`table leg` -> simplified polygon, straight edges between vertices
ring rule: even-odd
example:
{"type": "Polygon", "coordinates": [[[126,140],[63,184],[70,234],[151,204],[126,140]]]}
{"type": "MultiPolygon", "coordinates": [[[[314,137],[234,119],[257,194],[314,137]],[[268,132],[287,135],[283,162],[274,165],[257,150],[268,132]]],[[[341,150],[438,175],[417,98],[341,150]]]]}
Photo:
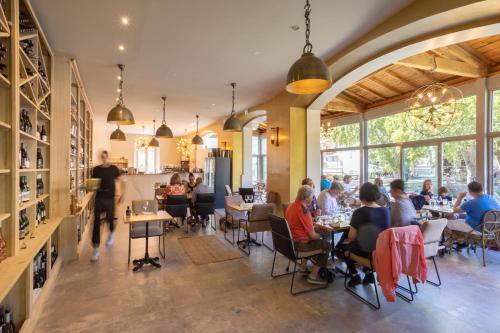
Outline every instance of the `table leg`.
{"type": "Polygon", "coordinates": [[[133,270],[135,272],[141,269],[144,265],[149,264],[150,264],[160,269],[161,265],[159,262],[159,258],[157,257],[150,257],[149,254],[149,222],[146,222],[146,228],[145,253],[144,258],[136,260],[133,260],[134,267],[133,270]]]}

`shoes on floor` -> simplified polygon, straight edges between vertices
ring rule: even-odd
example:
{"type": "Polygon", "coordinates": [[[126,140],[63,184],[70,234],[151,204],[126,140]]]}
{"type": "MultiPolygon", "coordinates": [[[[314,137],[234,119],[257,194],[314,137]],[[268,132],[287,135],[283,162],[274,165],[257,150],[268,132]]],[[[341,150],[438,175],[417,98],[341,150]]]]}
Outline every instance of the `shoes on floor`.
{"type": "Polygon", "coordinates": [[[91,257],[91,261],[93,262],[97,262],[99,260],[100,254],[99,250],[98,248],[94,248],[93,251],[93,253],[91,257]]]}
{"type": "Polygon", "coordinates": [[[327,281],[322,279],[319,275],[316,277],[315,278],[310,275],[308,275],[307,280],[308,283],[318,285],[326,285],[327,283],[327,281]]]}
{"type": "Polygon", "coordinates": [[[364,286],[375,283],[375,278],[373,272],[368,272],[370,273],[366,273],[364,277],[362,282],[364,286]]]}
{"type": "Polygon", "coordinates": [[[352,276],[348,282],[348,287],[352,288],[362,283],[361,278],[358,273],[357,275],[352,276]]]}
{"type": "Polygon", "coordinates": [[[108,246],[109,246],[113,245],[115,238],[115,232],[111,232],[108,237],[106,244],[108,246]]]}
{"type": "Polygon", "coordinates": [[[304,275],[305,276],[310,274],[311,272],[308,268],[304,269],[302,269],[299,267],[297,271],[300,275],[304,275]]]}

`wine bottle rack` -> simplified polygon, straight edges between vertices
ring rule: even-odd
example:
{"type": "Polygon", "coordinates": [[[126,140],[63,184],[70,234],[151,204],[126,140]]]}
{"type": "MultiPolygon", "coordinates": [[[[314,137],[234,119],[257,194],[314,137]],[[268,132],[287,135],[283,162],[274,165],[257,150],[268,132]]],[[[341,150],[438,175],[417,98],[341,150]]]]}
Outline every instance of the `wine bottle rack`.
{"type": "Polygon", "coordinates": [[[0,305],[11,309],[14,316],[13,320],[17,329],[29,331],[33,328],[37,314],[52,285],[61,265],[60,256],[53,256],[56,260],[52,262],[52,252],[59,253],[62,217],[54,205],[54,178],[59,177],[60,169],[54,169],[54,125],[54,97],[54,56],[30,4],[28,0],[0,0],[0,194],[0,231],[7,244],[6,258],[0,261],[0,305]],[[34,292],[34,259],[40,251],[47,252],[47,263],[45,267],[45,280],[42,288],[34,292]],[[23,184],[23,193],[29,186],[29,194],[23,202],[19,202],[21,191],[20,178],[27,180],[23,184]],[[25,156],[30,162],[21,167],[20,149],[22,144],[25,149],[25,156]],[[30,223],[20,236],[20,221],[21,211],[24,225],[26,216],[30,223]],[[40,219],[41,202],[45,207],[45,221],[40,219]],[[38,156],[42,155],[43,165],[37,165],[38,156]],[[29,118],[30,127],[21,126],[29,118]],[[37,187],[42,181],[43,190],[37,187]],[[40,222],[37,226],[37,216],[40,222]]]}

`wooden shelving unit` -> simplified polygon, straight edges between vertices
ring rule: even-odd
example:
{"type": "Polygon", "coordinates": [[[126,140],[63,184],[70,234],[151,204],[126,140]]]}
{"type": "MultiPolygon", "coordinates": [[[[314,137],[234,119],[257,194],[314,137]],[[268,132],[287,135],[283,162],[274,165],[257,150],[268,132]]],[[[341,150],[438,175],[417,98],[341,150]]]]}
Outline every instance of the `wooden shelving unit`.
{"type": "MultiPolygon", "coordinates": [[[[60,225],[66,212],[59,211],[56,202],[58,189],[54,180],[61,177],[62,170],[52,157],[63,151],[68,151],[69,144],[61,151],[52,135],[57,127],[57,139],[65,137],[69,140],[70,134],[64,135],[54,122],[63,111],[57,110],[57,117],[52,117],[54,109],[54,56],[30,4],[28,0],[0,0],[0,52],[5,48],[5,55],[0,58],[0,194],[0,230],[7,243],[7,258],[0,263],[0,306],[12,308],[16,328],[28,332],[32,330],[37,314],[50,290],[61,264],[61,255],[55,262],[51,262],[50,254],[53,244],[59,254],[61,239],[60,225]],[[33,260],[42,248],[47,251],[47,264],[45,270],[46,281],[42,288],[34,290],[34,267],[33,260]],[[20,204],[20,176],[26,177],[30,190],[29,200],[20,204]],[[20,213],[25,210],[29,220],[29,233],[24,239],[20,239],[20,213]],[[20,112],[26,111],[32,125],[32,133],[27,133],[20,130],[20,112]],[[25,147],[32,166],[28,169],[20,169],[20,147],[22,142],[25,147]],[[39,202],[44,202],[46,209],[46,221],[36,226],[36,209],[39,202]],[[36,157],[38,148],[43,156],[44,164],[42,168],[36,170],[36,157]],[[44,184],[43,194],[37,195],[36,186],[37,177],[41,178],[44,184]],[[43,126],[47,134],[47,140],[43,141],[37,134],[37,129],[43,126]]],[[[92,126],[90,108],[86,104],[81,113],[84,118],[89,111],[88,122],[83,124],[82,135],[86,138],[86,126],[92,126]]],[[[81,152],[85,152],[86,146],[82,145],[81,152]]],[[[88,168],[91,164],[90,158],[87,163],[88,168]]],[[[68,188],[64,195],[68,197],[68,188]]],[[[68,179],[68,174],[63,178],[68,179]]]]}

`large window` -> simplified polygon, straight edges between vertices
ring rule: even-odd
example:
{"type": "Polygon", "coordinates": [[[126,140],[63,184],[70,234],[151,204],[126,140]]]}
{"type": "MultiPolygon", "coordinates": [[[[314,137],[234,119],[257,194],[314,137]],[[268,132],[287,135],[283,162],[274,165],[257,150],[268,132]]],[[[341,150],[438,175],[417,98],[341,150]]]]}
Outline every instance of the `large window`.
{"type": "Polygon", "coordinates": [[[443,156],[442,181],[443,186],[446,186],[453,196],[457,196],[459,192],[467,191],[467,184],[476,178],[476,140],[463,141],[447,142],[442,144],[443,156]]]}
{"type": "Polygon", "coordinates": [[[500,200],[500,90],[492,91],[492,108],[491,123],[490,144],[492,151],[490,151],[490,165],[489,170],[491,174],[490,180],[491,182],[490,184],[492,193],[500,200]]]}
{"type": "Polygon", "coordinates": [[[353,177],[352,182],[353,185],[359,185],[360,179],[360,153],[359,149],[355,150],[349,150],[331,151],[327,151],[322,153],[322,170],[323,174],[332,177],[332,178],[341,180],[345,175],[350,175],[353,177]]]}
{"type": "Polygon", "coordinates": [[[420,192],[424,181],[430,179],[434,185],[438,184],[438,180],[437,176],[438,170],[438,151],[437,146],[434,145],[430,146],[424,146],[404,148],[403,151],[403,179],[405,182],[405,189],[409,192],[420,192]]]}
{"type": "Polygon", "coordinates": [[[267,174],[267,154],[266,137],[262,135],[254,135],[252,138],[252,180],[253,184],[262,183],[266,184],[267,174]]]}
{"type": "Polygon", "coordinates": [[[497,90],[493,92],[493,105],[492,126],[492,130],[495,131],[500,131],[500,90],[497,90]]]}
{"type": "Polygon", "coordinates": [[[375,178],[381,178],[386,188],[389,189],[389,184],[392,180],[400,178],[400,147],[386,147],[384,148],[373,148],[368,150],[368,181],[373,182],[375,178]]]}
{"type": "Polygon", "coordinates": [[[218,137],[216,133],[209,133],[202,136],[203,142],[203,148],[210,149],[214,148],[218,148],[218,137]]]}
{"type": "Polygon", "coordinates": [[[136,148],[135,155],[135,166],[139,172],[144,173],[156,173],[159,169],[159,148],[147,147],[149,148],[136,148]]]}
{"type": "Polygon", "coordinates": [[[360,125],[361,124],[357,123],[345,125],[332,127],[321,127],[321,140],[320,142],[321,150],[340,148],[351,147],[359,147],[360,143],[360,125]]]}
{"type": "Polygon", "coordinates": [[[493,140],[493,153],[492,168],[493,192],[498,199],[500,199],[500,137],[498,137],[493,140]]]}

